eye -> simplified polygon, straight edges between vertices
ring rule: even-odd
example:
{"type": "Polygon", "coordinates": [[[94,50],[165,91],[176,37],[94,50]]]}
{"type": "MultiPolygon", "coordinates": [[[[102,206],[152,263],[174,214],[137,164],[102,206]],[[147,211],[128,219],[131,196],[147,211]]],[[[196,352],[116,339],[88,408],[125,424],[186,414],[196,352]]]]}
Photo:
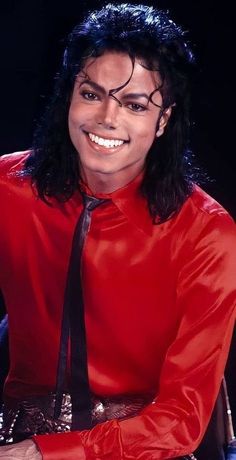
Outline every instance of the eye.
{"type": "Polygon", "coordinates": [[[90,91],[85,91],[85,90],[81,92],[82,97],[87,100],[90,101],[95,101],[99,99],[97,95],[94,93],[90,91]]]}
{"type": "Polygon", "coordinates": [[[128,102],[127,107],[134,112],[142,112],[147,110],[147,107],[144,106],[137,103],[129,103],[128,102]]]}

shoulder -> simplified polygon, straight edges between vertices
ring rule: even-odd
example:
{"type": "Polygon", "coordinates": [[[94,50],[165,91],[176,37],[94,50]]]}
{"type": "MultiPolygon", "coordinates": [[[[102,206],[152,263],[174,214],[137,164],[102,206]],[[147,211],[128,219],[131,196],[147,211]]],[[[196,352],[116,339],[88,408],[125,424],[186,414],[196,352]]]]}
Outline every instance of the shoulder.
{"type": "Polygon", "coordinates": [[[193,191],[193,192],[190,197],[193,207],[201,213],[208,215],[228,215],[229,217],[229,214],[223,206],[207,193],[200,187],[196,185],[195,184],[193,191]]]}
{"type": "Polygon", "coordinates": [[[193,213],[195,214],[197,223],[199,222],[199,225],[203,227],[201,230],[204,234],[204,229],[208,232],[213,231],[215,237],[219,237],[221,240],[226,238],[224,237],[232,235],[235,240],[236,236],[236,226],[233,218],[223,206],[198,186],[196,185],[190,198],[191,205],[193,208],[193,213]]]}
{"type": "Polygon", "coordinates": [[[15,173],[13,172],[20,172],[23,168],[25,162],[31,151],[30,150],[26,150],[26,151],[17,152],[9,154],[3,155],[0,158],[0,178],[9,177],[15,173]]]}
{"type": "Polygon", "coordinates": [[[24,198],[31,196],[32,194],[31,180],[29,175],[22,174],[24,167],[25,162],[30,152],[29,150],[21,152],[17,152],[10,154],[4,155],[0,157],[0,183],[1,205],[1,212],[3,212],[3,208],[7,210],[9,206],[13,206],[14,201],[15,205],[24,198]]]}
{"type": "Polygon", "coordinates": [[[192,220],[192,226],[199,226],[199,230],[203,229],[206,226],[213,225],[218,225],[223,226],[228,224],[230,227],[235,229],[235,224],[233,219],[225,208],[218,202],[197,185],[195,185],[192,193],[183,206],[180,212],[180,217],[187,220],[189,219],[189,224],[192,220]]]}
{"type": "Polygon", "coordinates": [[[174,243],[176,247],[185,251],[187,258],[191,257],[190,254],[195,254],[199,252],[205,253],[216,253],[221,254],[226,253],[230,256],[236,250],[236,226],[233,219],[220,203],[219,203],[198,186],[195,186],[192,193],[186,201],[177,215],[175,216],[171,226],[171,220],[169,225],[170,235],[175,235],[174,243]]]}
{"type": "Polygon", "coordinates": [[[236,226],[234,220],[223,206],[199,187],[195,186],[192,194],[186,201],[180,212],[179,219],[179,226],[181,229],[181,238],[183,238],[187,258],[196,256],[200,258],[203,257],[206,262],[209,258],[218,262],[220,267],[220,260],[224,261],[228,260],[229,265],[233,267],[233,271],[236,270],[236,260],[235,256],[236,244],[236,226]]]}
{"type": "Polygon", "coordinates": [[[27,158],[31,152],[29,149],[25,151],[17,152],[9,154],[3,155],[0,158],[0,180],[1,194],[8,193],[11,189],[12,193],[15,186],[18,190],[19,186],[21,188],[26,185],[30,184],[29,176],[25,177],[21,172],[23,171],[25,162],[27,158]]]}

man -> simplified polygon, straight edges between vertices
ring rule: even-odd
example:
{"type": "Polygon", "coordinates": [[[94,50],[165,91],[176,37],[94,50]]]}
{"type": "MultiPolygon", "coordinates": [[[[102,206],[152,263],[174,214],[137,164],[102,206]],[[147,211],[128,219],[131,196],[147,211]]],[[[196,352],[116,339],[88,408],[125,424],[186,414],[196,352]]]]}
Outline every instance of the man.
{"type": "Polygon", "coordinates": [[[36,435],[15,445],[0,447],[0,458],[63,459],[152,459],[183,458],[196,449],[206,429],[220,385],[229,348],[235,316],[235,229],[232,220],[223,208],[194,184],[186,170],[188,147],[189,107],[189,86],[193,65],[193,57],[184,40],[182,31],[163,13],[147,6],[109,5],[89,16],[71,35],[53,100],[43,124],[37,134],[32,151],[4,156],[1,161],[1,217],[2,238],[0,255],[2,264],[1,284],[9,314],[11,366],[4,389],[5,408],[2,435],[6,442],[36,435]],[[68,339],[70,335],[70,363],[68,360],[68,339]]]}

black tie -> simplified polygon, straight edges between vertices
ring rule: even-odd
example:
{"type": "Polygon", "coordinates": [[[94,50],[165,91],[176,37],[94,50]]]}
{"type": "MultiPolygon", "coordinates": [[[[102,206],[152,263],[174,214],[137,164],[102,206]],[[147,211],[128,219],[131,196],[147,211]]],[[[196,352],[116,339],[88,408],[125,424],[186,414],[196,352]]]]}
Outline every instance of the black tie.
{"type": "Polygon", "coordinates": [[[84,207],[76,226],[74,233],[70,258],[64,302],[60,346],[57,375],[56,392],[56,397],[54,413],[55,418],[59,417],[61,409],[67,363],[69,335],[71,346],[71,369],[70,390],[72,405],[72,430],[79,430],[88,429],[92,427],[91,412],[91,400],[88,376],[86,337],[83,300],[80,269],[81,269],[81,256],[84,243],[91,221],[91,211],[108,200],[104,199],[98,199],[94,197],[83,194],[83,201],[84,207]]]}

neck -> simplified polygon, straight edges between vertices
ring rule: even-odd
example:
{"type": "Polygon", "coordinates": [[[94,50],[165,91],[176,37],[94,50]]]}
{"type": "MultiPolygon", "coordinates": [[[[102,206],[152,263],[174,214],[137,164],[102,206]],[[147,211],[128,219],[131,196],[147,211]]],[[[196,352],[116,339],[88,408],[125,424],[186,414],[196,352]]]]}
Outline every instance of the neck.
{"type": "Polygon", "coordinates": [[[133,180],[139,175],[141,171],[136,171],[131,176],[129,171],[126,175],[123,170],[122,173],[123,174],[114,176],[113,174],[103,174],[95,172],[94,174],[88,173],[87,174],[83,171],[81,171],[82,179],[84,182],[94,194],[102,193],[107,194],[111,193],[121,188],[122,188],[133,180]]]}

